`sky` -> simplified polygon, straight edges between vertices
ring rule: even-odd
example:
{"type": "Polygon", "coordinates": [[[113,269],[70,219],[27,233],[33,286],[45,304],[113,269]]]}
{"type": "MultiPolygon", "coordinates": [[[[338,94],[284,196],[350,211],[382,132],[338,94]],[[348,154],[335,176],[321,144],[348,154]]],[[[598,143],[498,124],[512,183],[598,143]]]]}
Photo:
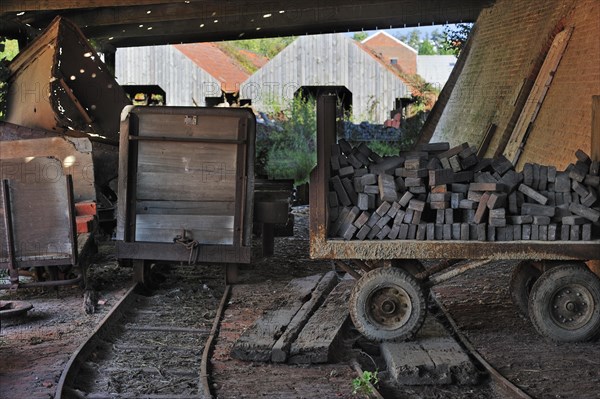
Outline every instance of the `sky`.
{"type": "MultiPolygon", "coordinates": [[[[440,33],[443,32],[446,25],[426,25],[428,26],[414,27],[401,28],[389,29],[383,29],[388,33],[395,36],[400,35],[409,35],[412,31],[416,29],[421,32],[421,36],[425,36],[425,34],[431,34],[434,30],[438,30],[440,33]]],[[[366,31],[369,35],[369,36],[377,32],[376,30],[368,30],[366,31]]],[[[454,24],[447,24],[451,27],[457,26],[454,24]]],[[[347,35],[352,36],[355,32],[351,32],[347,35]]]]}

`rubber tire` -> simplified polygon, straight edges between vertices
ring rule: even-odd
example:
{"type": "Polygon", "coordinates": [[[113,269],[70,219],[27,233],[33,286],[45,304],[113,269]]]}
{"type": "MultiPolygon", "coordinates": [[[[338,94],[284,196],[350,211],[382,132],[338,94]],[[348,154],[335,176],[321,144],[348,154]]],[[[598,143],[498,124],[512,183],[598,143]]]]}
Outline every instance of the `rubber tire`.
{"type": "Polygon", "coordinates": [[[535,329],[542,335],[556,342],[584,342],[592,340],[600,334],[600,279],[586,267],[581,267],[581,264],[573,263],[554,267],[543,273],[533,286],[529,298],[529,317],[535,329]],[[589,321],[580,328],[573,330],[564,328],[554,321],[551,315],[552,299],[556,291],[569,284],[577,284],[586,288],[592,297],[591,306],[593,306],[592,313],[589,321]]]}
{"type": "Polygon", "coordinates": [[[530,292],[534,284],[542,274],[542,271],[533,266],[532,261],[522,261],[513,269],[509,285],[511,300],[519,312],[523,316],[528,317],[528,304],[530,292]]]}
{"type": "Polygon", "coordinates": [[[425,271],[426,269],[420,261],[413,259],[393,259],[392,262],[392,267],[400,268],[408,272],[413,276],[415,276],[420,273],[425,271]]]}
{"type": "Polygon", "coordinates": [[[406,271],[399,268],[388,267],[374,269],[361,277],[354,286],[351,293],[349,304],[349,310],[352,321],[359,332],[369,340],[377,341],[406,340],[411,339],[423,324],[427,311],[427,298],[418,280],[406,271]],[[383,329],[373,323],[367,314],[366,307],[367,301],[372,292],[380,288],[397,286],[405,290],[411,300],[412,310],[406,322],[399,328],[392,330],[383,329]]]}

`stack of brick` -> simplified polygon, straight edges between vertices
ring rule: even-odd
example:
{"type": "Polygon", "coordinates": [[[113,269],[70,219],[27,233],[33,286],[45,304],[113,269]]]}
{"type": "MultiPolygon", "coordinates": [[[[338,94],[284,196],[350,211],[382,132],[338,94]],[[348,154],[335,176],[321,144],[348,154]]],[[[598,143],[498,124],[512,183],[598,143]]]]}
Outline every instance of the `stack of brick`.
{"type": "Polygon", "coordinates": [[[415,151],[403,152],[396,156],[382,157],[374,153],[365,143],[353,148],[345,139],[332,146],[330,191],[328,197],[330,221],[329,235],[347,240],[359,239],[518,241],[523,240],[550,241],[588,241],[599,237],[600,203],[598,196],[600,189],[599,164],[579,149],[576,154],[577,161],[564,171],[557,171],[555,167],[528,163],[522,172],[516,172],[511,162],[503,157],[496,159],[478,158],[476,148],[465,143],[453,148],[447,143],[433,143],[422,145],[415,151]]]}

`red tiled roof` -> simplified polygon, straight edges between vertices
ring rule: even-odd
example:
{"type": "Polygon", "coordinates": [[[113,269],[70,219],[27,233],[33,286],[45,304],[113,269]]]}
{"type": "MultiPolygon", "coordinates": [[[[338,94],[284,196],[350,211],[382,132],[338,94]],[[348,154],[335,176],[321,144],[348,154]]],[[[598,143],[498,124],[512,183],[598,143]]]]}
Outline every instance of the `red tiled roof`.
{"type": "Polygon", "coordinates": [[[397,68],[408,74],[417,74],[417,51],[384,31],[381,31],[360,42],[363,48],[367,49],[383,64],[390,65],[394,68],[397,68]],[[397,59],[397,64],[391,64],[391,59],[397,59]]]}
{"type": "Polygon", "coordinates": [[[214,43],[194,43],[192,44],[184,44],[174,45],[174,47],[188,57],[197,65],[213,77],[221,82],[221,87],[224,92],[231,93],[238,92],[240,85],[251,75],[230,56],[223,51],[214,43]]]}

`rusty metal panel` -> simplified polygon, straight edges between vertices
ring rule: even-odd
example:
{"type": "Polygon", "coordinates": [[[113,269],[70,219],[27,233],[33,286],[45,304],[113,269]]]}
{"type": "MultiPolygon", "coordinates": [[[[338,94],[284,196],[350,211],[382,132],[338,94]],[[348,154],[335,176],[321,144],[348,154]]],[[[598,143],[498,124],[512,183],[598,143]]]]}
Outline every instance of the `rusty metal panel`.
{"type": "Polygon", "coordinates": [[[2,178],[13,180],[18,180],[25,178],[30,180],[53,179],[59,176],[69,174],[73,176],[75,201],[96,201],[96,193],[94,185],[94,166],[92,158],[92,143],[86,138],[60,137],[26,140],[0,141],[0,169],[2,178]],[[58,159],[62,165],[60,169],[55,170],[50,166],[30,162],[36,158],[50,156],[58,159]]]}
{"type": "Polygon", "coordinates": [[[255,122],[252,113],[244,109],[165,107],[137,107],[131,109],[122,123],[119,181],[119,197],[117,235],[120,247],[119,257],[135,259],[161,259],[165,256],[175,256],[174,260],[181,260],[180,249],[187,254],[185,260],[202,261],[208,257],[213,261],[222,262],[233,258],[247,264],[250,260],[254,182],[253,178],[255,122]],[[219,255],[208,255],[209,248],[215,254],[221,251],[219,255]],[[124,249],[132,249],[135,253],[128,254],[124,249]],[[166,250],[170,245],[179,249],[166,250]]]}
{"type": "MultiPolygon", "coordinates": [[[[74,229],[74,206],[72,200],[72,186],[70,182],[70,177],[62,175],[54,179],[47,179],[43,181],[10,180],[3,180],[8,189],[8,194],[2,202],[2,209],[1,213],[5,221],[8,220],[10,225],[4,223],[0,228],[2,239],[6,243],[6,237],[10,236],[14,253],[13,260],[17,267],[48,264],[75,264],[77,259],[77,252],[74,229]],[[6,219],[7,211],[11,217],[6,219]]],[[[0,248],[0,266],[5,266],[11,263],[9,247],[4,243],[0,248]]],[[[45,158],[45,164],[50,165],[57,170],[61,170],[60,161],[50,158],[45,158]]]]}
{"type": "Polygon", "coordinates": [[[63,18],[57,17],[36,40],[23,50],[9,65],[10,70],[7,117],[8,122],[33,128],[40,128],[61,132],[72,130],[94,133],[114,140],[118,138],[119,118],[120,112],[124,106],[130,103],[125,93],[112,76],[98,55],[75,25],[63,18]]]}

